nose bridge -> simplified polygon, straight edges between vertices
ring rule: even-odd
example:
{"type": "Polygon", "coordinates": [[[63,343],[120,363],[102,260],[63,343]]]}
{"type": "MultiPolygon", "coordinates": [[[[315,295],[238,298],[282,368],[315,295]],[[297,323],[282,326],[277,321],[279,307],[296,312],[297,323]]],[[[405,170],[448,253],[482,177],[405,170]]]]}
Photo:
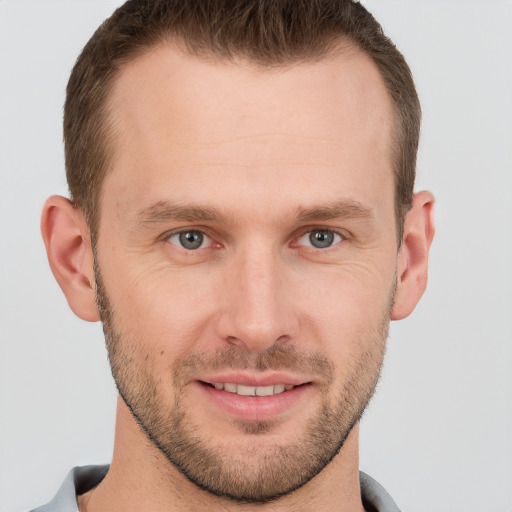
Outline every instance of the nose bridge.
{"type": "Polygon", "coordinates": [[[233,292],[230,296],[228,310],[224,313],[228,317],[226,325],[229,326],[225,332],[225,336],[230,342],[242,345],[252,351],[259,351],[267,349],[275,343],[293,336],[293,318],[292,306],[286,299],[286,286],[283,265],[278,253],[270,245],[260,242],[245,247],[240,252],[229,280],[233,292]]]}

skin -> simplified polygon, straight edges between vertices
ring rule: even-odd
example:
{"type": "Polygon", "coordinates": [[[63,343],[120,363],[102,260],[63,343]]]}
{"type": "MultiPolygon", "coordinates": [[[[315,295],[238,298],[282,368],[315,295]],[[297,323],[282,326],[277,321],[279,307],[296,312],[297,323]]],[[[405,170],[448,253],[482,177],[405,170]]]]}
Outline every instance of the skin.
{"type": "MultiPolygon", "coordinates": [[[[263,453],[268,445],[289,448],[292,438],[306,440],[307,426],[325,404],[335,408],[352,374],[362,386],[372,387],[384,353],[386,323],[410,315],[426,287],[428,250],[434,233],[432,194],[418,193],[406,219],[402,245],[397,247],[391,155],[392,104],[378,71],[369,59],[355,49],[316,62],[264,70],[243,62],[197,60],[166,44],[125,65],[115,85],[111,100],[117,128],[114,164],[102,187],[101,218],[96,244],[97,262],[125,355],[135,359],[134,369],[146,369],[160,402],[170,408],[179,394],[188,424],[195,426],[197,435],[220,449],[228,460],[241,463],[254,445],[263,453]],[[277,347],[323,356],[333,370],[329,378],[320,372],[283,368],[294,378],[308,385],[290,405],[268,418],[272,426],[257,435],[248,431],[264,413],[250,401],[240,417],[212,401],[198,381],[212,377],[207,366],[184,375],[178,387],[172,372],[188,355],[214,356],[229,349],[253,361],[277,347]],[[209,239],[195,252],[180,247],[176,233],[186,229],[203,231],[209,239]],[[308,234],[315,229],[331,230],[339,234],[327,249],[312,248],[308,234]],[[176,206],[195,209],[196,218],[176,218],[176,206]],[[353,371],[365,353],[370,354],[371,368],[353,371]],[[197,218],[197,207],[218,212],[217,218],[197,218]]],[[[339,454],[313,478],[297,490],[267,504],[236,503],[205,492],[181,474],[140,429],[124,401],[119,398],[114,453],[110,473],[96,489],[78,498],[81,510],[231,510],[339,510],[362,511],[358,474],[358,426],[353,427],[339,454]]],[[[43,211],[42,230],[51,267],[74,312],[84,320],[98,321],[93,253],[89,231],[82,215],[65,198],[54,196],[48,200],[43,211]]],[[[243,378],[262,375],[250,367],[243,378]]],[[[262,460],[257,454],[249,462],[256,468],[262,460]]]]}

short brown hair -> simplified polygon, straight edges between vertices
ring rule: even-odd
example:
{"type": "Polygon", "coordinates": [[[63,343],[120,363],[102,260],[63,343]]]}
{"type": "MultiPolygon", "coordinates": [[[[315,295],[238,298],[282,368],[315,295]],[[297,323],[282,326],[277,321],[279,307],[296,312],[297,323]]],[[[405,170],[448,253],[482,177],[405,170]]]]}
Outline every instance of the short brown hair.
{"type": "Polygon", "coordinates": [[[379,69],[393,102],[395,114],[393,158],[392,164],[395,174],[395,208],[399,240],[402,236],[404,218],[412,200],[421,117],[421,109],[410,70],[404,58],[373,17],[361,4],[345,0],[129,0],[99,27],[82,51],[74,67],[68,84],[64,113],[64,136],[67,179],[72,201],[84,214],[93,236],[98,230],[101,185],[114,156],[114,139],[108,100],[114,81],[123,65],[163,41],[171,40],[196,57],[216,55],[226,59],[242,57],[258,65],[273,66],[317,60],[327,55],[342,42],[348,40],[372,59],[379,69]]]}

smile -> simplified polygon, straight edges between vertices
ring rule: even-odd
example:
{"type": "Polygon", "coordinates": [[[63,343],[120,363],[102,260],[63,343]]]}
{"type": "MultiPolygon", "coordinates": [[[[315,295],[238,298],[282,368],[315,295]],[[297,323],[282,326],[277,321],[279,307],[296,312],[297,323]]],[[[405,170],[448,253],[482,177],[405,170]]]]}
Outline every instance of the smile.
{"type": "Polygon", "coordinates": [[[218,375],[212,378],[195,380],[194,388],[199,392],[198,398],[202,397],[206,398],[206,403],[217,411],[222,411],[222,416],[226,415],[245,421],[260,421],[276,419],[286,412],[298,407],[299,402],[305,404],[306,396],[313,392],[314,387],[311,381],[288,375],[256,377],[244,375],[229,375],[224,376],[218,375]]]}
{"type": "Polygon", "coordinates": [[[242,396],[260,396],[260,397],[276,395],[292,389],[296,386],[292,385],[279,384],[264,386],[251,386],[233,383],[214,383],[213,386],[218,390],[223,390],[231,393],[235,393],[242,396]]]}

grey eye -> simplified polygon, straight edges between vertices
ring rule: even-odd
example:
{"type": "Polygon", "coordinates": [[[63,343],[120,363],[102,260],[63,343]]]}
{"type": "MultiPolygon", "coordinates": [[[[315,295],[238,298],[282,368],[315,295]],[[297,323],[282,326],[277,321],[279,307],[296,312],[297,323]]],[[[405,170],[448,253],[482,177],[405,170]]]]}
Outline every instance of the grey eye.
{"type": "Polygon", "coordinates": [[[210,239],[205,234],[200,231],[191,230],[189,231],[184,231],[171,235],[168,240],[175,245],[176,245],[188,250],[195,250],[201,248],[205,242],[206,242],[210,239]]]}
{"type": "Polygon", "coordinates": [[[327,248],[341,241],[342,237],[337,233],[333,231],[325,229],[316,229],[304,234],[298,241],[303,245],[307,245],[319,249],[327,248]]]}
{"type": "Polygon", "coordinates": [[[309,235],[310,243],[315,247],[319,248],[323,248],[328,247],[332,245],[334,240],[334,235],[332,232],[324,231],[312,231],[309,235]]]}

